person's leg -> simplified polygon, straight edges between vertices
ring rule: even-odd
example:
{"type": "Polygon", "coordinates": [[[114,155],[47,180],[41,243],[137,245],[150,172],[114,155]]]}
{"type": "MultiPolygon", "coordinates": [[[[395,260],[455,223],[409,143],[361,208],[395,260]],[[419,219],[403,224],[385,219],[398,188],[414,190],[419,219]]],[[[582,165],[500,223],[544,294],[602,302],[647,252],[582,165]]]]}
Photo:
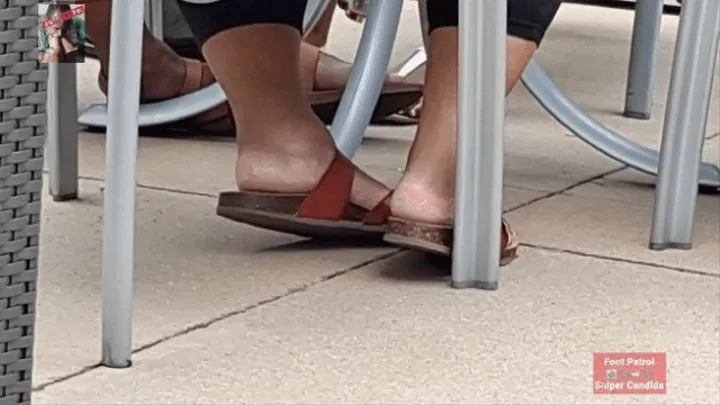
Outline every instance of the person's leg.
{"type": "MultiPolygon", "coordinates": [[[[305,0],[277,0],[272,3],[260,0],[222,0],[218,2],[203,5],[180,2],[181,10],[202,47],[203,54],[227,96],[236,123],[238,150],[236,173],[238,187],[242,190],[279,193],[306,193],[314,189],[336,157],[335,145],[325,126],[313,113],[303,88],[299,66],[302,22],[305,0]]],[[[373,209],[385,196],[389,190],[360,171],[356,171],[350,196],[352,202],[366,209],[373,209]]]]}
{"type": "MultiPolygon", "coordinates": [[[[394,193],[391,204],[393,216],[430,223],[451,225],[453,220],[456,160],[458,53],[458,11],[456,2],[450,3],[444,0],[428,0],[427,4],[430,29],[430,41],[422,113],[416,137],[411,149],[405,173],[394,193]]],[[[508,10],[507,75],[506,88],[508,92],[516,85],[560,5],[561,0],[530,1],[524,0],[509,0],[508,10]]]]}

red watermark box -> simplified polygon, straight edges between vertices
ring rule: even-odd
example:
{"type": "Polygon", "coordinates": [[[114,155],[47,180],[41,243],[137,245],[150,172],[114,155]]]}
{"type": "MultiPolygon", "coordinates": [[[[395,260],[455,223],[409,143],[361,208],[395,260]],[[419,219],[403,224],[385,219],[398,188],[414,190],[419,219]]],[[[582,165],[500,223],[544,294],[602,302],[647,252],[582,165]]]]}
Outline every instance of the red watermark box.
{"type": "Polygon", "coordinates": [[[80,5],[73,8],[69,11],[63,13],[56,17],[42,19],[42,28],[45,29],[53,27],[60,26],[66,21],[84,15],[85,11],[85,5],[80,5]]]}
{"type": "Polygon", "coordinates": [[[594,353],[593,380],[593,394],[628,394],[632,395],[643,394],[665,394],[667,390],[667,362],[666,353],[594,353]]]}

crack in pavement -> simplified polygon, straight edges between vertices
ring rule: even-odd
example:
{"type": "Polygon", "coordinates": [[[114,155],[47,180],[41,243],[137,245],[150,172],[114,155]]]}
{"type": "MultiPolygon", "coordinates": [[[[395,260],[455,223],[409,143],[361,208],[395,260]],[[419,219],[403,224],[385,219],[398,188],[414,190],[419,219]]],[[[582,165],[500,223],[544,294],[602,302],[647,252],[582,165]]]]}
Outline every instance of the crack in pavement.
{"type": "Polygon", "coordinates": [[[650,262],[617,257],[569,249],[559,248],[550,246],[528,243],[520,243],[520,246],[540,250],[556,253],[561,253],[607,261],[646,266],[680,273],[711,277],[720,279],[720,274],[714,273],[704,270],[700,270],[675,266],[666,265],[650,262]]]}
{"type": "MultiPolygon", "coordinates": [[[[316,281],[304,284],[291,288],[280,294],[269,297],[265,299],[232,311],[221,314],[206,321],[196,323],[171,334],[142,345],[132,351],[132,354],[137,354],[174,339],[180,337],[187,335],[195,331],[205,329],[217,323],[249,312],[260,307],[277,302],[283,299],[308,290],[338,277],[363,268],[375,263],[397,255],[402,250],[397,250],[383,254],[349,267],[333,272],[322,277],[316,281]]],[[[74,372],[52,379],[49,381],[38,385],[32,388],[32,392],[37,392],[42,391],[49,387],[83,375],[96,369],[103,367],[99,362],[82,368],[74,372]]]]}

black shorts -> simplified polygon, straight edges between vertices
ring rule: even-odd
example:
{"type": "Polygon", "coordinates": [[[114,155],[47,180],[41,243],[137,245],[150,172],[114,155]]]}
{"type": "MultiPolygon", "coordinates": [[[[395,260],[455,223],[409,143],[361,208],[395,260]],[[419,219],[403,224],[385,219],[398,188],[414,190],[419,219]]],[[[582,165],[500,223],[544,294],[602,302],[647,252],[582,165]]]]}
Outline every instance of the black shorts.
{"type": "MultiPolygon", "coordinates": [[[[179,0],[178,4],[198,41],[202,44],[210,37],[222,31],[239,26],[267,23],[285,24],[302,31],[304,13],[307,0],[220,0],[205,4],[195,3],[199,0],[179,0]]],[[[508,14],[507,29],[509,35],[533,41],[539,44],[558,10],[562,0],[508,0],[508,14]]],[[[458,26],[458,5],[456,1],[448,0],[427,0],[428,19],[430,31],[441,27],[458,26]]],[[[399,0],[380,0],[384,1],[401,1],[399,0]]]]}

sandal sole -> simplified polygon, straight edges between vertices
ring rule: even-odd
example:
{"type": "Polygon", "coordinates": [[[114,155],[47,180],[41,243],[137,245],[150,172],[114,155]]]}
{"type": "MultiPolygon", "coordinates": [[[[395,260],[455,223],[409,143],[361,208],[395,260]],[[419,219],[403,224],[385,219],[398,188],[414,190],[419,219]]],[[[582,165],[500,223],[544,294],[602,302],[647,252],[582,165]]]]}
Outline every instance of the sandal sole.
{"type": "MultiPolygon", "coordinates": [[[[423,224],[415,224],[395,219],[391,219],[388,225],[389,231],[384,235],[383,240],[387,243],[400,247],[441,256],[452,256],[452,249],[449,244],[438,243],[431,240],[415,236],[419,230],[421,234],[436,233],[444,231],[452,231],[452,229],[444,229],[439,226],[428,225],[426,228],[430,232],[423,232],[423,224]]],[[[517,248],[502,251],[499,263],[501,267],[509,264],[519,257],[517,248]]]]}
{"type": "MultiPolygon", "coordinates": [[[[371,118],[371,123],[375,123],[386,118],[416,103],[422,96],[422,91],[419,89],[394,89],[383,91],[381,94],[376,105],[371,118]]],[[[309,95],[312,108],[316,115],[327,125],[331,125],[338,110],[342,95],[342,89],[335,91],[329,91],[315,92],[309,95]]]]}
{"type": "Polygon", "coordinates": [[[285,193],[253,192],[226,192],[220,193],[216,213],[220,216],[238,222],[266,229],[312,238],[322,239],[382,242],[382,236],[387,231],[386,224],[368,224],[363,222],[366,211],[356,206],[345,208],[344,217],[338,220],[332,219],[302,217],[297,215],[309,195],[302,193],[285,193]]]}
{"type": "Polygon", "coordinates": [[[316,239],[341,240],[364,241],[382,241],[383,235],[386,230],[385,226],[369,226],[358,222],[342,220],[335,221],[296,217],[291,215],[261,211],[237,207],[225,207],[219,206],[216,211],[219,216],[238,222],[261,228],[316,239]]]}

